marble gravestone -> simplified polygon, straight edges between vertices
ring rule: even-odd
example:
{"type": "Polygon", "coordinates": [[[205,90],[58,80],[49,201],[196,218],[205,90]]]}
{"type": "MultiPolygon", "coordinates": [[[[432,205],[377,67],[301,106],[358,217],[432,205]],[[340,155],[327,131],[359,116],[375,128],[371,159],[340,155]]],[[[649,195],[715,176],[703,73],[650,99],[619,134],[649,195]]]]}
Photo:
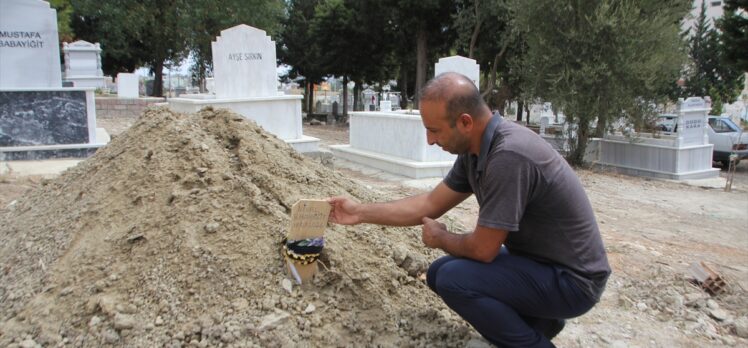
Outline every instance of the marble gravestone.
{"type": "Polygon", "coordinates": [[[101,62],[101,49],[98,43],[94,44],[81,40],[71,43],[63,43],[63,54],[65,62],[64,80],[73,82],[75,87],[85,87],[104,88],[106,85],[106,79],[103,74],[101,62]]]}
{"type": "Polygon", "coordinates": [[[56,11],[50,7],[48,2],[40,0],[0,0],[0,89],[23,88],[57,88],[62,87],[56,11]]]}
{"type": "Polygon", "coordinates": [[[137,75],[132,73],[118,73],[116,82],[117,86],[117,93],[119,98],[139,98],[139,79],[137,75]]]}
{"type": "Polygon", "coordinates": [[[447,72],[455,72],[466,76],[475,83],[476,87],[480,88],[480,68],[476,61],[472,59],[457,55],[438,59],[440,60],[435,65],[435,76],[447,72]]]}
{"type": "Polygon", "coordinates": [[[67,144],[88,143],[92,135],[88,132],[88,123],[86,105],[86,91],[71,91],[59,90],[57,91],[0,91],[0,140],[0,147],[11,146],[30,146],[54,144],[67,144]],[[43,114],[50,114],[55,116],[48,118],[35,117],[43,114]]]}
{"type": "Polygon", "coordinates": [[[712,168],[713,145],[709,143],[707,132],[707,116],[711,108],[711,101],[707,98],[692,97],[684,100],[680,99],[677,104],[677,133],[670,134],[636,133],[633,138],[629,135],[618,132],[607,134],[602,138],[593,140],[588,146],[593,156],[588,160],[597,166],[625,174],[677,180],[712,178],[719,176],[719,169],[712,168]]]}
{"type": "MultiPolygon", "coordinates": [[[[56,13],[47,2],[39,0],[0,0],[0,160],[32,160],[59,157],[86,157],[105,144],[97,142],[94,88],[62,88],[56,13]]],[[[101,141],[109,137],[102,133],[101,141]]]]}
{"type": "Polygon", "coordinates": [[[275,44],[265,31],[242,24],[223,30],[212,45],[214,70],[213,87],[209,89],[215,94],[191,94],[169,99],[169,107],[174,111],[188,113],[196,112],[205,107],[225,108],[242,115],[283,140],[299,152],[318,152],[319,139],[303,135],[302,130],[301,95],[286,95],[278,90],[278,83],[275,44]]]}
{"type": "Polygon", "coordinates": [[[276,66],[276,48],[275,43],[264,31],[244,24],[222,31],[220,36],[212,43],[214,72],[215,93],[217,98],[241,98],[274,96],[278,94],[278,82],[276,66]]]}

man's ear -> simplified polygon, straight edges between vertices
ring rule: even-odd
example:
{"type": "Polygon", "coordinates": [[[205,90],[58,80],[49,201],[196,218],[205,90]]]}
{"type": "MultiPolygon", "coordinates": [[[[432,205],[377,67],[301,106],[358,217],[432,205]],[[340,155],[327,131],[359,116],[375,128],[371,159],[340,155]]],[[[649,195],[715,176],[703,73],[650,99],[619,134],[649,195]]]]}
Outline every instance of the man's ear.
{"type": "Polygon", "coordinates": [[[461,127],[462,128],[466,130],[471,130],[474,123],[472,116],[466,113],[462,113],[458,118],[457,122],[461,127]]]}

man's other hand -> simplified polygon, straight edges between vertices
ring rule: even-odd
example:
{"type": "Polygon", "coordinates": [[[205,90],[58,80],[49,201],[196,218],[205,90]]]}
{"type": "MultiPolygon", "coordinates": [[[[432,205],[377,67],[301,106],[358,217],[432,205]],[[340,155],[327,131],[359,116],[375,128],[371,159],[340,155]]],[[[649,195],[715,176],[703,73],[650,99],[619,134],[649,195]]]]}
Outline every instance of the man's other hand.
{"type": "Polygon", "coordinates": [[[423,217],[422,220],[423,225],[422,230],[422,240],[427,247],[434,248],[441,248],[440,243],[443,235],[448,233],[447,229],[445,224],[439,222],[428,217],[423,217]]]}

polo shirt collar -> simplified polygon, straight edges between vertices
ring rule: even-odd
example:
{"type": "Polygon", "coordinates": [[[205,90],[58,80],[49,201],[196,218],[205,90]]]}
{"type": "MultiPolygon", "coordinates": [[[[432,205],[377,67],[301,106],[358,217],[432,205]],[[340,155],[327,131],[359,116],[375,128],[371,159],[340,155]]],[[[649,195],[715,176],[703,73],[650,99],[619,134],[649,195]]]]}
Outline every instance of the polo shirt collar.
{"type": "Polygon", "coordinates": [[[494,137],[495,131],[501,122],[502,118],[499,113],[495,113],[487,125],[482,136],[480,151],[478,158],[477,165],[477,171],[479,174],[484,172],[486,165],[487,158],[490,147],[494,137]]]}

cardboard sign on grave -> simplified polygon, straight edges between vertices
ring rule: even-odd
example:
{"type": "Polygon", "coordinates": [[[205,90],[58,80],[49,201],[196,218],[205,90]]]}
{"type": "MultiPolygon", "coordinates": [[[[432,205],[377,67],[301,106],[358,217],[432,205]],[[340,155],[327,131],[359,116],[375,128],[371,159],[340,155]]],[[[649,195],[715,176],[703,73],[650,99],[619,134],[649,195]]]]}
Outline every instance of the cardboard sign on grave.
{"type": "MultiPolygon", "coordinates": [[[[313,200],[301,199],[292,206],[291,222],[287,237],[288,240],[296,240],[317,238],[323,236],[327,223],[331,207],[327,201],[321,200],[313,200]]],[[[286,256],[288,268],[293,278],[298,282],[305,283],[312,279],[317,270],[317,263],[316,261],[306,265],[295,262],[286,256]]]]}

